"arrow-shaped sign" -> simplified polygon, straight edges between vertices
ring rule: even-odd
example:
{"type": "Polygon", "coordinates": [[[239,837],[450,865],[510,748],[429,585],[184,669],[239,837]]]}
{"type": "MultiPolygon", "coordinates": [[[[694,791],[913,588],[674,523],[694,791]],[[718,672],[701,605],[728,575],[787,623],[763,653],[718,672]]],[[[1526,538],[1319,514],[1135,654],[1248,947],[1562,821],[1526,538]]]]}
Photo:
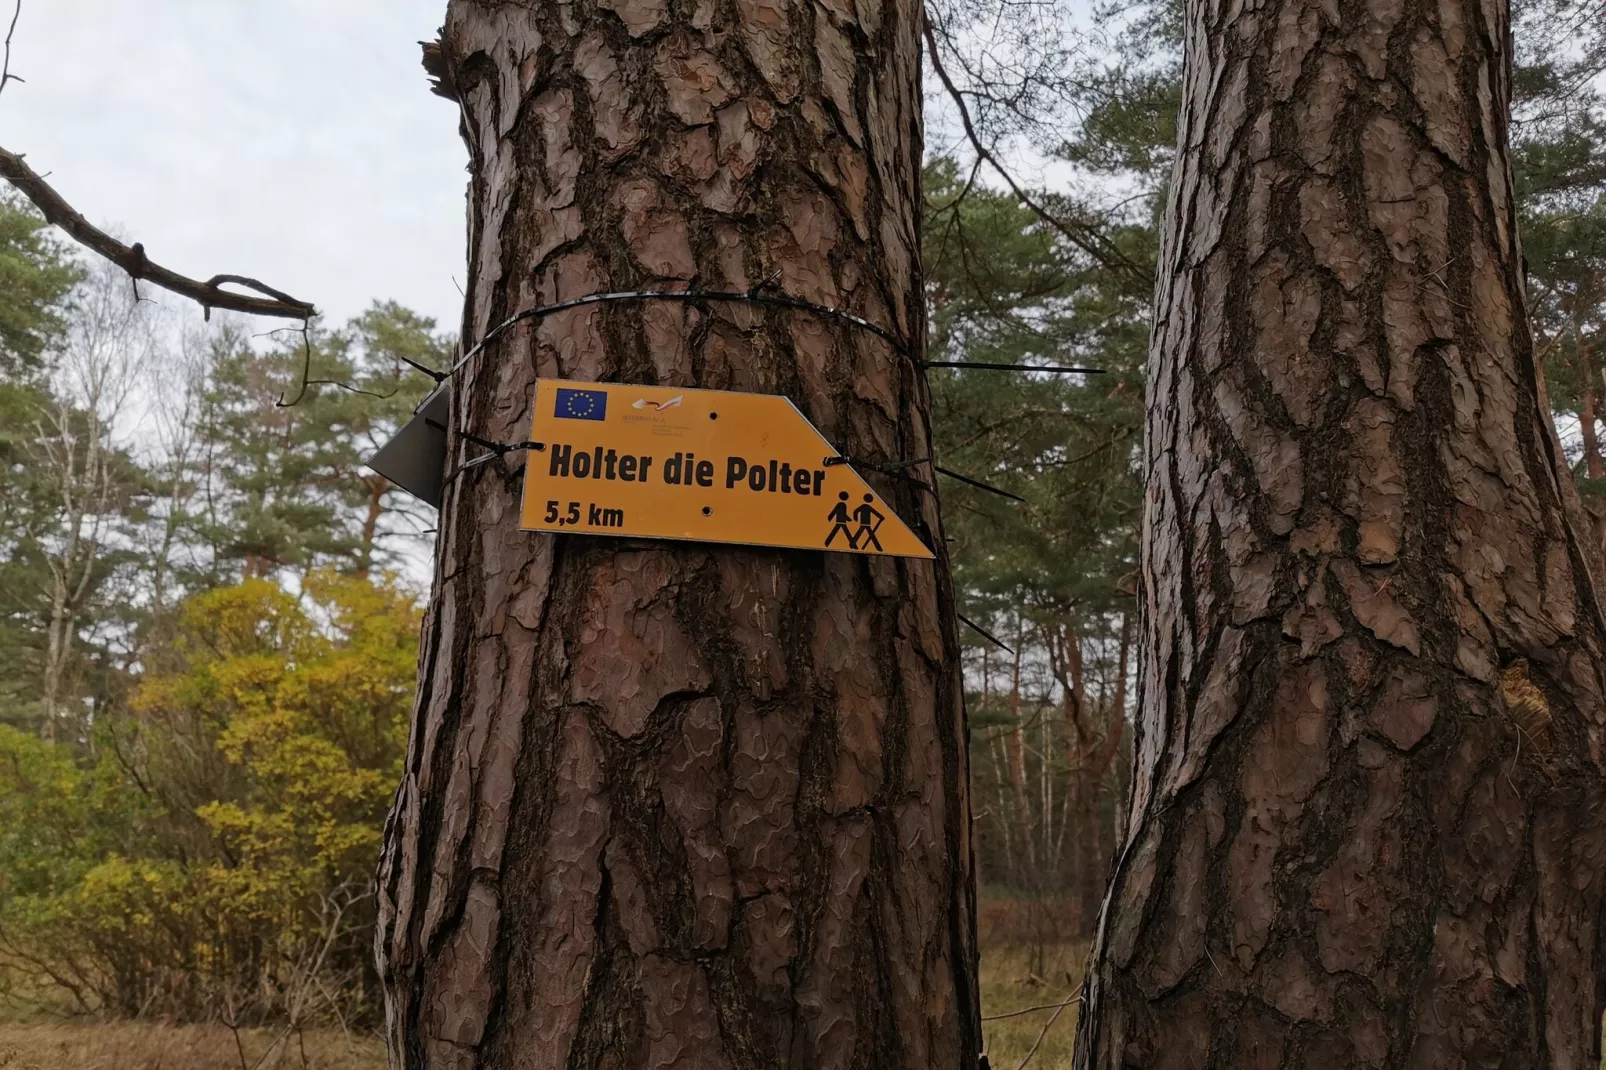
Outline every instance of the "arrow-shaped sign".
{"type": "Polygon", "coordinates": [[[545,448],[527,455],[521,526],[529,530],[676,539],[930,558],[933,553],[844,460],[788,398],[777,395],[550,380],[538,381],[531,438],[545,448]]]}

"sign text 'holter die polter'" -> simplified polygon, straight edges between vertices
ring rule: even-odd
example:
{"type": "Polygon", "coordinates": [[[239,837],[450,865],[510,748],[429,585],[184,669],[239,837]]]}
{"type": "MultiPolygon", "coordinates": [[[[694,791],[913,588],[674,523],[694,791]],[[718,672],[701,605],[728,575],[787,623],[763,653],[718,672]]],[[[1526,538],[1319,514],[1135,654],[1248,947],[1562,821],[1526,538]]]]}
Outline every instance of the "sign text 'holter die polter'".
{"type": "Polygon", "coordinates": [[[527,457],[521,527],[530,530],[677,539],[929,558],[932,552],[848,464],[826,464],[838,454],[787,397],[736,392],[542,380],[537,383],[531,439],[546,446],[527,457]]]}

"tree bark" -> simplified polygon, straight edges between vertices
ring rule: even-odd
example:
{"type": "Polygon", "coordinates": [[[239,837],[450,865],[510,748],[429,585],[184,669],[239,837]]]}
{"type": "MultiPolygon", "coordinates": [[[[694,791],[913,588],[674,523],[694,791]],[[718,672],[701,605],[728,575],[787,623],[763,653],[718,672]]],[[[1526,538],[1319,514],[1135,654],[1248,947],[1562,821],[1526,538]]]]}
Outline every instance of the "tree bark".
{"type": "Polygon", "coordinates": [[[1123,618],[1115,699],[1115,704],[1121,736],[1114,741],[1113,813],[1113,820],[1110,827],[1111,859],[1127,834],[1129,815],[1129,789],[1132,778],[1132,751],[1129,743],[1124,752],[1122,745],[1126,739],[1127,697],[1132,641],[1133,614],[1126,614],[1123,618]]]}
{"type": "Polygon", "coordinates": [[[1006,745],[1014,806],[1013,815],[1021,837],[1026,870],[1012,875],[1018,882],[1022,876],[1033,883],[1033,891],[1040,876],[1033,817],[1026,782],[1027,778],[1026,757],[1027,746],[1024,727],[1021,717],[1021,671],[1024,646],[1022,629],[1017,627],[1013,659],[1010,698],[1010,725],[1006,745]]]}
{"type": "MultiPolygon", "coordinates": [[[[1600,380],[1592,346],[1581,339],[1575,322],[1575,337],[1578,345],[1584,391],[1579,413],[1580,430],[1587,477],[1593,481],[1606,477],[1606,463],[1603,459],[1596,429],[1600,380]]],[[[1606,504],[1596,502],[1589,508],[1598,545],[1606,552],[1606,504]]]]}
{"type": "Polygon", "coordinates": [[[1103,867],[1100,842],[1096,832],[1102,774],[1101,755],[1108,731],[1098,736],[1090,711],[1080,639],[1072,625],[1059,625],[1045,630],[1045,641],[1061,693],[1066,773],[1066,827],[1070,832],[1069,856],[1065,869],[1072,908],[1072,935],[1082,938],[1091,935],[1102,891],[1103,867]]]}
{"type": "Polygon", "coordinates": [[[1189,0],[1180,148],[1166,217],[1150,359],[1138,705],[1130,828],[1103,910],[1077,1046],[1078,1067],[1599,1067],[1603,983],[1602,614],[1590,577],[1596,553],[1544,403],[1526,320],[1508,157],[1510,30],[1502,0],[1377,0],[1341,6],[1312,0],[1228,6],[1189,0]]]}
{"type": "MultiPolygon", "coordinates": [[[[1072,870],[1072,888],[1077,910],[1077,937],[1092,937],[1113,847],[1110,831],[1113,823],[1100,819],[1106,797],[1106,779],[1117,757],[1124,729],[1124,685],[1130,639],[1128,626],[1123,622],[1117,662],[1117,678],[1112,698],[1102,696],[1098,705],[1105,713],[1101,734],[1094,740],[1090,731],[1088,745],[1078,750],[1071,774],[1071,790],[1076,801],[1072,823],[1076,845],[1072,870]]],[[[1076,678],[1081,678],[1080,656],[1075,667],[1076,678]]],[[[1078,689],[1085,703],[1085,687],[1079,684],[1078,689]]]]}
{"type": "Polygon", "coordinates": [[[1581,438],[1588,479],[1599,479],[1606,475],[1606,463],[1602,459],[1595,425],[1597,414],[1597,391],[1595,387],[1593,371],[1585,361],[1584,390],[1579,413],[1581,438]]]}
{"type": "MultiPolygon", "coordinates": [[[[987,734],[994,773],[994,782],[997,807],[994,813],[996,826],[999,830],[1003,845],[1005,878],[1002,883],[1007,887],[1017,877],[1017,862],[1014,855],[1011,822],[1012,815],[1017,812],[1006,797],[1003,784],[1007,778],[1006,752],[1000,741],[1006,730],[996,727],[987,729],[987,734]]],[[[980,865],[977,869],[977,888],[983,887],[980,865]]]]}
{"type": "Polygon", "coordinates": [[[383,513],[384,496],[390,485],[389,479],[376,475],[364,481],[369,491],[368,508],[361,531],[359,563],[355,573],[359,578],[366,579],[370,575],[374,554],[378,523],[383,513]]]}
{"type": "MultiPolygon", "coordinates": [[[[520,454],[451,481],[441,509],[437,582],[424,625],[418,706],[379,872],[379,951],[393,1066],[405,1068],[975,1068],[980,1045],[965,724],[947,563],[519,532],[520,454]]],[[[907,0],[807,5],[781,0],[671,6],[656,0],[531,5],[451,0],[439,50],[425,49],[441,92],[458,100],[471,159],[470,267],[463,336],[470,343],[520,309],[598,292],[643,289],[743,290],[772,276],[788,295],[857,312],[911,341],[903,355],[871,333],[795,310],[657,303],[593,306],[525,323],[503,335],[457,376],[451,426],[496,442],[527,438],[535,376],[786,393],[845,455],[883,459],[929,456],[928,395],[917,364],[924,332],[917,230],[921,152],[919,6],[907,0]]],[[[891,504],[942,555],[936,499],[913,481],[873,476],[891,504]]],[[[452,464],[481,451],[453,442],[452,464]]]]}

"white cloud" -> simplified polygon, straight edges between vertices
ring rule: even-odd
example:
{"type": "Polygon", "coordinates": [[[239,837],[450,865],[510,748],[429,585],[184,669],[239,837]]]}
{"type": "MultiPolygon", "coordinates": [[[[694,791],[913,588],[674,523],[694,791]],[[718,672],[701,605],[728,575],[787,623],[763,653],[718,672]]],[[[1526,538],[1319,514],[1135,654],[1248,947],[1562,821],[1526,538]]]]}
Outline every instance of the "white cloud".
{"type": "Polygon", "coordinates": [[[20,153],[89,218],[143,244],[152,258],[193,277],[225,272],[249,275],[315,303],[337,323],[377,299],[395,299],[457,329],[464,258],[465,152],[457,136],[456,106],[429,93],[416,41],[435,36],[446,0],[26,0],[13,45],[11,70],[28,81],[9,85],[0,99],[0,145],[20,153]]]}

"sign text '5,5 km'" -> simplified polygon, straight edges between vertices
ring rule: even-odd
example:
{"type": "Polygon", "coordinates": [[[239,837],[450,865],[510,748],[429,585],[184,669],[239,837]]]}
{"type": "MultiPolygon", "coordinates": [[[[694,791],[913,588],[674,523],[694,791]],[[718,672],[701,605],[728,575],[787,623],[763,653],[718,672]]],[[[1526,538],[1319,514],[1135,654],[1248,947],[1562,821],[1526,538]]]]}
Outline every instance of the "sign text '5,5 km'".
{"type": "Polygon", "coordinates": [[[521,522],[524,529],[736,543],[929,558],[932,552],[848,464],[826,464],[839,455],[786,397],[735,392],[541,380],[537,384],[531,438],[546,448],[528,455],[521,522]]]}

